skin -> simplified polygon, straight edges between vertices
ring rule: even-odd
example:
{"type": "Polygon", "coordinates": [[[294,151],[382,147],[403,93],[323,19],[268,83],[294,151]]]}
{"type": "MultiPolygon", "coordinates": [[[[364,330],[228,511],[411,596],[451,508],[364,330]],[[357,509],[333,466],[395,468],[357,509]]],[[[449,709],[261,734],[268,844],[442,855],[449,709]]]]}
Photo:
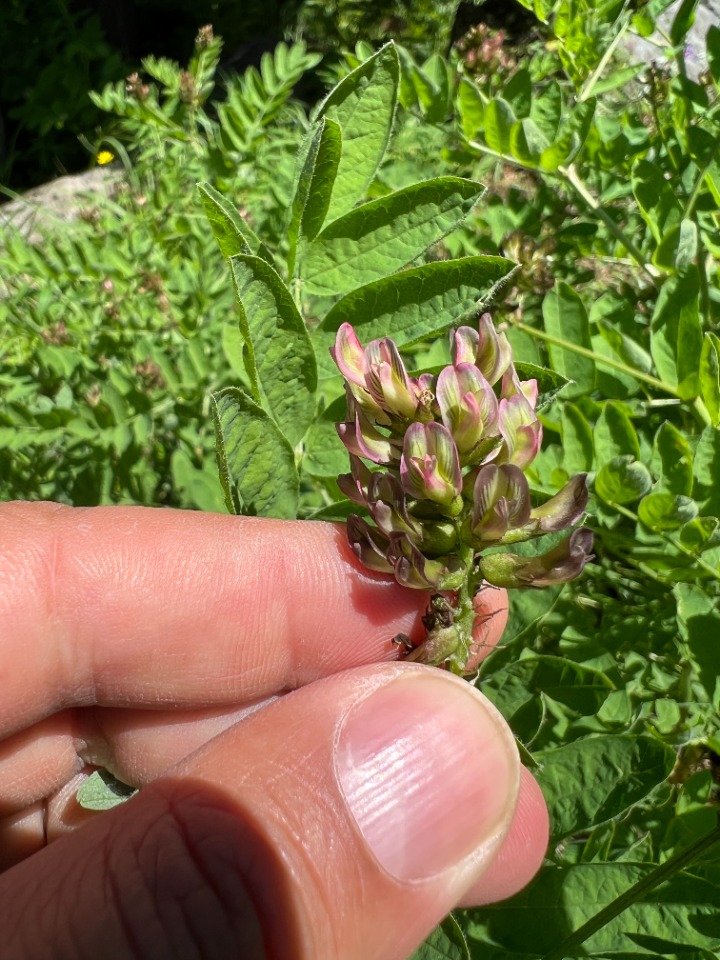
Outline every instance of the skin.
{"type": "MultiPolygon", "coordinates": [[[[453,906],[485,904],[519,891],[542,863],[548,836],[547,813],[537,783],[519,765],[511,736],[501,719],[467,685],[433,668],[398,663],[397,632],[419,639],[425,597],[359,567],[339,527],[129,507],[80,509],[17,502],[0,505],[0,916],[4,960],[95,957],[101,942],[103,958],[290,958],[294,960],[403,960],[453,906]],[[128,803],[100,815],[78,808],[74,792],[94,766],[106,766],[124,782],[145,788],[128,803]],[[387,773],[409,783],[401,804],[384,788],[366,800],[387,773]],[[400,760],[373,774],[383,748],[400,760]]],[[[478,595],[477,662],[498,642],[507,616],[505,592],[486,589],[478,595]]]]}

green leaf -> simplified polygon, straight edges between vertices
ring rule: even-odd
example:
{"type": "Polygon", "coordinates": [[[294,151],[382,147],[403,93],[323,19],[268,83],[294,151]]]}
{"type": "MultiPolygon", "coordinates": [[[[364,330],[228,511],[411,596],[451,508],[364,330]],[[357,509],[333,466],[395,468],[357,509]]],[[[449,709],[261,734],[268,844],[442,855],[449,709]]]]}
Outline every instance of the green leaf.
{"type": "Polygon", "coordinates": [[[466,77],[461,77],[457,94],[457,104],[464,136],[469,140],[475,139],[484,129],[484,115],[485,111],[483,99],[476,85],[466,77]]]}
{"type": "Polygon", "coordinates": [[[700,394],[709,414],[713,427],[717,427],[720,422],[720,339],[712,332],[704,333],[699,366],[699,374],[700,394]]]}
{"type": "Polygon", "coordinates": [[[533,98],[530,112],[530,116],[550,143],[554,142],[558,134],[560,124],[564,114],[564,108],[562,87],[557,81],[552,79],[544,82],[541,95],[533,98]]]}
{"type": "Polygon", "coordinates": [[[470,955],[464,935],[456,919],[451,914],[436,928],[412,956],[409,960],[470,960],[470,955]]]}
{"type": "Polygon", "coordinates": [[[594,456],[594,450],[592,428],[578,407],[572,403],[567,402],[562,405],[561,426],[563,466],[570,475],[580,472],[588,472],[593,468],[594,456]]]}
{"type": "Polygon", "coordinates": [[[682,272],[696,259],[698,248],[698,232],[696,224],[691,220],[684,219],[679,224],[672,227],[665,233],[653,256],[653,264],[665,270],[682,272]]]}
{"type": "Polygon", "coordinates": [[[648,529],[654,532],[676,530],[697,516],[698,506],[690,497],[659,492],[646,495],[641,501],[638,507],[638,516],[648,529]]]}
{"type": "Polygon", "coordinates": [[[626,364],[643,373],[650,373],[653,365],[652,357],[636,340],[622,332],[616,325],[600,316],[596,321],[600,333],[616,355],[626,364]]]}
{"type": "Polygon", "coordinates": [[[302,253],[300,272],[306,291],[322,295],[340,294],[393,273],[421,255],[429,246],[443,237],[465,218],[485,190],[481,185],[473,181],[452,177],[443,177],[412,185],[359,207],[327,226],[302,253]]]}
{"type": "Polygon", "coordinates": [[[530,116],[533,99],[530,72],[525,68],[520,68],[513,75],[503,88],[503,98],[511,107],[517,118],[526,118],[530,116]]]}
{"type": "Polygon", "coordinates": [[[251,358],[264,406],[293,446],[302,438],[314,416],[317,373],[314,351],[306,328],[289,291],[273,268],[258,257],[239,255],[230,260],[241,313],[240,326],[247,347],[251,347],[251,358]]]}
{"type": "Polygon", "coordinates": [[[549,342],[548,348],[550,359],[554,369],[568,379],[575,382],[566,389],[565,397],[572,398],[591,392],[595,385],[596,370],[594,360],[572,351],[572,345],[577,345],[588,349],[592,348],[587,312],[579,296],[570,286],[563,282],[558,282],[543,300],[542,309],[546,332],[552,337],[568,342],[565,348],[549,342]]]}
{"type": "Polygon", "coordinates": [[[660,243],[664,235],[674,226],[679,225],[682,218],[682,208],[670,184],[664,177],[661,169],[655,164],[641,158],[634,164],[632,172],[632,188],[639,207],[644,218],[649,227],[656,242],[660,243]]]}
{"type": "Polygon", "coordinates": [[[335,477],[348,470],[348,455],[338,436],[336,424],[344,422],[346,418],[346,400],[343,395],[329,405],[313,422],[305,438],[305,453],[302,463],[303,471],[312,476],[321,477],[335,477]]]}
{"type": "Polygon", "coordinates": [[[614,686],[605,674],[577,664],[559,657],[547,656],[528,656],[512,663],[483,681],[481,689],[500,711],[508,722],[512,722],[522,709],[542,693],[579,716],[594,715],[600,707],[614,686]]]}
{"type": "Polygon", "coordinates": [[[695,14],[699,0],[683,0],[673,20],[670,30],[670,38],[673,45],[678,46],[682,43],[695,21],[695,14]]]}
{"type": "Polygon", "coordinates": [[[597,495],[609,505],[630,503],[638,500],[649,492],[652,486],[652,478],[646,466],[629,456],[619,456],[604,465],[595,478],[594,488],[597,495]]]}
{"type": "Polygon", "coordinates": [[[639,439],[627,411],[627,407],[620,402],[609,401],[604,403],[594,431],[596,455],[599,462],[603,463],[612,458],[627,455],[638,457],[640,452],[639,439]]]}
{"type": "Polygon", "coordinates": [[[363,197],[384,155],[390,136],[397,101],[400,70],[397,52],[393,44],[387,44],[343,79],[329,94],[317,109],[317,116],[326,116],[338,123],[342,132],[343,149],[326,218],[333,220],[343,215],[363,197]]]}
{"type": "Polygon", "coordinates": [[[342,150],[342,140],[340,126],[328,117],[324,117],[316,124],[306,145],[298,173],[288,230],[289,247],[294,251],[301,231],[311,241],[322,228],[328,209],[342,150]]]}
{"type": "Polygon", "coordinates": [[[363,342],[385,336],[390,331],[396,343],[401,347],[438,335],[457,323],[463,315],[482,306],[490,300],[502,281],[507,279],[516,268],[512,261],[498,257],[475,256],[456,260],[437,261],[390,276],[349,293],[329,311],[316,335],[318,363],[322,376],[333,376],[338,373],[327,351],[334,342],[334,333],[345,320],[352,325],[363,342]]]}
{"type": "Polygon", "coordinates": [[[658,428],[653,441],[653,453],[650,466],[652,470],[658,477],[657,492],[666,492],[677,495],[691,495],[693,480],[693,457],[691,448],[683,433],[671,423],[666,421],[658,428]]]}
{"type": "Polygon", "coordinates": [[[695,450],[693,465],[695,484],[693,495],[696,500],[703,501],[703,513],[720,517],[720,485],[717,480],[720,475],[720,430],[709,426],[703,430],[695,450]]]}
{"type": "Polygon", "coordinates": [[[510,105],[503,98],[495,98],[486,104],[484,116],[485,128],[485,139],[488,147],[498,153],[507,155],[510,151],[512,128],[517,119],[510,105]]]}
{"type": "Polygon", "coordinates": [[[543,155],[550,145],[547,139],[539,128],[531,118],[524,118],[513,125],[510,135],[510,153],[527,166],[537,166],[543,155]]]}
{"type": "Polygon", "coordinates": [[[109,771],[103,769],[94,771],[81,785],[77,791],[76,798],[79,805],[84,809],[96,811],[104,811],[112,808],[126,801],[138,791],[116,779],[109,771]]]}
{"type": "MultiPolygon", "coordinates": [[[[472,951],[475,931],[502,949],[496,956],[537,958],[550,952],[602,909],[655,869],[654,864],[624,862],[547,866],[531,884],[509,901],[468,913],[466,931],[472,951]]],[[[715,883],[680,872],[626,909],[586,941],[575,956],[602,958],[617,956],[619,960],[677,955],[679,951],[693,957],[692,948],[708,951],[711,956],[720,948],[720,924],[717,907],[720,892],[715,883]]]]}
{"type": "Polygon", "coordinates": [[[650,737],[643,736],[603,735],[579,740],[545,751],[535,751],[534,756],[540,765],[536,775],[551,813],[552,834],[551,842],[555,843],[580,831],[586,830],[620,815],[647,796],[653,788],[666,779],[673,767],[677,755],[670,747],[650,737]]]}
{"type": "Polygon", "coordinates": [[[268,414],[240,389],[231,386],[211,396],[216,432],[216,447],[219,469],[228,507],[234,513],[292,519],[297,515],[299,484],[293,449],[268,414]]]}
{"type": "Polygon", "coordinates": [[[555,371],[529,362],[517,361],[514,365],[519,378],[522,381],[533,379],[537,381],[538,391],[538,397],[536,403],[536,411],[540,412],[554,402],[560,394],[564,392],[570,383],[568,379],[555,371]]]}
{"type": "Polygon", "coordinates": [[[593,94],[597,96],[626,85],[647,67],[647,64],[641,62],[616,69],[606,76],[596,82],[593,88],[593,94]]]}
{"type": "Polygon", "coordinates": [[[663,285],[658,298],[651,324],[651,352],[659,375],[670,387],[675,388],[683,399],[690,399],[699,393],[698,372],[703,338],[698,305],[699,289],[699,277],[696,267],[689,267],[685,274],[668,278],[663,285]]]}
{"type": "Polygon", "coordinates": [[[205,212],[223,256],[229,258],[237,254],[256,254],[262,242],[247,224],[233,204],[208,183],[199,183],[198,187],[205,212]]]}
{"type": "Polygon", "coordinates": [[[705,689],[708,699],[716,710],[720,708],[720,644],[717,639],[720,634],[720,619],[718,615],[717,598],[707,593],[702,587],[694,584],[676,584],[673,589],[678,601],[678,619],[681,635],[686,642],[695,666],[698,678],[705,689]]]}
{"type": "Polygon", "coordinates": [[[711,74],[716,83],[720,82],[720,27],[712,23],[709,28],[706,37],[707,58],[711,74]]]}

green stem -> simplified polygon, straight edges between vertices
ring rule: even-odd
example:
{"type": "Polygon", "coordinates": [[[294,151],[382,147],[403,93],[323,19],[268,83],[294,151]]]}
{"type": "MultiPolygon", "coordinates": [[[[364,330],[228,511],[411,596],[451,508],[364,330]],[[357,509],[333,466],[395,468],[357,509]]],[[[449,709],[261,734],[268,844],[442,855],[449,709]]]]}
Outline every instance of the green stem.
{"type": "Polygon", "coordinates": [[[675,390],[668,384],[652,376],[627,365],[620,361],[597,354],[592,350],[551,335],[527,325],[520,321],[510,321],[512,326],[533,337],[537,338],[561,348],[593,360],[599,365],[604,365],[632,377],[676,398],[681,399],[675,390]]]}
{"type": "Polygon", "coordinates": [[[624,21],[621,25],[592,74],[588,79],[577,98],[578,102],[583,102],[590,97],[595,86],[612,56],[628,29],[630,22],[629,18],[625,17],[624,21]]]}
{"type": "Polygon", "coordinates": [[[584,202],[596,215],[604,223],[607,228],[627,250],[636,262],[656,287],[661,274],[652,264],[647,263],[644,256],[640,250],[634,243],[606,212],[600,203],[592,194],[577,172],[572,163],[566,167],[560,166],[558,171],[584,202]]]}
{"type": "MultiPolygon", "coordinates": [[[[692,551],[663,531],[644,524],[653,534],[658,536],[681,553],[693,561],[714,579],[720,583],[720,573],[713,567],[692,551]]],[[[636,523],[642,523],[638,515],[621,505],[611,501],[607,501],[610,506],[627,518],[636,523]]]]}
{"type": "Polygon", "coordinates": [[[686,867],[700,855],[720,840],[720,822],[714,829],[686,849],[659,866],[648,875],[644,877],[619,896],[567,938],[555,949],[544,955],[543,960],[563,960],[567,957],[577,956],[577,950],[585,941],[629,907],[640,900],[662,883],[686,867]]]}

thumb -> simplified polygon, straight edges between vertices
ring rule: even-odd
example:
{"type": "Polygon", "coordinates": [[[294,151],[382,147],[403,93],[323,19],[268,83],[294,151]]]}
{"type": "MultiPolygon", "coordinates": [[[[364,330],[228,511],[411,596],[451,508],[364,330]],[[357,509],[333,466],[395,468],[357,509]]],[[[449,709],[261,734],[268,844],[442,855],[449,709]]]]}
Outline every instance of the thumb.
{"type": "Polygon", "coordinates": [[[102,956],[108,960],[134,960],[139,957],[269,960],[405,960],[434,926],[454,907],[491,862],[511,824],[519,783],[519,761],[511,735],[497,712],[468,684],[438,670],[411,665],[387,664],[335,675],[275,701],[223,733],[127,803],[60,840],[0,877],[0,924],[12,934],[3,954],[7,960],[52,956],[58,960],[102,956]]]}

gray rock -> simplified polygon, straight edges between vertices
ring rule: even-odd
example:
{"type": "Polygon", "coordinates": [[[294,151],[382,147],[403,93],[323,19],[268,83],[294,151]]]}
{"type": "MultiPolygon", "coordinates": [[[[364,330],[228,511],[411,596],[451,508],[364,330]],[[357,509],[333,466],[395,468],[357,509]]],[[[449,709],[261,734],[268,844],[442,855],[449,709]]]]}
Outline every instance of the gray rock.
{"type": "Polygon", "coordinates": [[[12,226],[33,242],[40,242],[43,230],[49,226],[70,222],[78,217],[79,213],[93,195],[110,196],[122,179],[122,171],[116,167],[103,167],[99,166],[80,174],[61,177],[29,191],[17,198],[0,206],[0,244],[3,229],[12,226]]]}
{"type": "MultiPolygon", "coordinates": [[[[694,23],[686,37],[685,46],[685,63],[688,76],[695,81],[708,68],[705,39],[711,25],[720,26],[720,0],[702,0],[696,11],[694,23]]],[[[666,44],[658,33],[649,38],[643,38],[629,34],[625,42],[625,46],[635,62],[646,61],[657,61],[660,66],[666,59],[665,54],[666,44]]],[[[665,33],[669,32],[670,27],[681,4],[681,0],[677,0],[661,14],[657,21],[658,25],[665,33]]]]}

